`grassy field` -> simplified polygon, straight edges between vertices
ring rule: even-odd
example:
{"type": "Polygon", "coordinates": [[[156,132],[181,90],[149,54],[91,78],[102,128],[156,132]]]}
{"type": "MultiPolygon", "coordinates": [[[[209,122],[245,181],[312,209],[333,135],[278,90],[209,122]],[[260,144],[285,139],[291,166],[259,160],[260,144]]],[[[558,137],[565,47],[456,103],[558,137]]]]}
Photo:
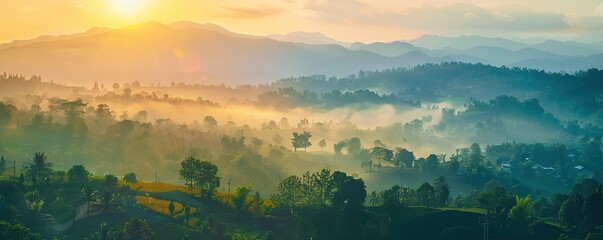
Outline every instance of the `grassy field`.
{"type": "MultiPolygon", "coordinates": [[[[169,192],[176,191],[180,191],[185,193],[189,193],[188,187],[184,186],[167,183],[160,182],[156,182],[138,181],[135,183],[128,183],[122,180],[118,182],[119,187],[128,186],[132,190],[140,192],[149,193],[169,192]]],[[[194,189],[192,194],[198,195],[200,190],[194,189]]]]}
{"type": "MultiPolygon", "coordinates": [[[[146,207],[154,211],[165,215],[170,217],[169,206],[170,201],[151,197],[138,195],[134,197],[137,201],[137,202],[146,207]]],[[[174,201],[174,214],[170,216],[173,218],[177,218],[181,217],[185,215],[184,210],[184,204],[174,201]]],[[[195,214],[198,210],[194,207],[190,207],[190,215],[195,214]]]]}

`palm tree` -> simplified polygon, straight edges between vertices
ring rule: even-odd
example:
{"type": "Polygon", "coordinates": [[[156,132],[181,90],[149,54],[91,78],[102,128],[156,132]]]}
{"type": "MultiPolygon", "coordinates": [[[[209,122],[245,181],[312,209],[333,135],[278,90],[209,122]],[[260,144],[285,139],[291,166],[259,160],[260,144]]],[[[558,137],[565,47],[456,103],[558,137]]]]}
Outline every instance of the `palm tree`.
{"type": "Polygon", "coordinates": [[[45,178],[51,171],[52,170],[51,168],[53,164],[46,161],[47,157],[44,153],[39,152],[35,152],[31,163],[27,163],[28,166],[26,167],[28,172],[32,177],[32,179],[34,183],[41,179],[45,178]]]}
{"type": "Polygon", "coordinates": [[[27,219],[26,219],[29,225],[32,229],[41,230],[48,224],[54,222],[54,220],[51,215],[43,212],[45,204],[44,200],[37,198],[34,193],[33,199],[29,199],[25,200],[25,203],[27,219]]]}
{"type": "Polygon", "coordinates": [[[92,205],[94,210],[92,211],[96,211],[98,212],[102,215],[114,212],[117,213],[123,213],[123,210],[121,205],[118,201],[118,196],[117,198],[115,194],[113,194],[108,191],[107,191],[101,196],[96,198],[92,205]]]}
{"type": "Polygon", "coordinates": [[[90,186],[86,186],[81,190],[80,195],[80,199],[81,201],[86,203],[87,208],[86,210],[86,214],[88,214],[90,210],[90,203],[96,200],[97,191],[96,191],[92,188],[90,186]]]}

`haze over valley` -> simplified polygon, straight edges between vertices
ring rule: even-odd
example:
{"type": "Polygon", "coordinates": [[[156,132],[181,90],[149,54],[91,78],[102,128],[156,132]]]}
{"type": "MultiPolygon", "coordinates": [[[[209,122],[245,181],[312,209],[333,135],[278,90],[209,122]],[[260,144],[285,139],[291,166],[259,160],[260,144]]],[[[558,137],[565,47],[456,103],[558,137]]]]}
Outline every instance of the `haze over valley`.
{"type": "Polygon", "coordinates": [[[351,0],[238,2],[126,0],[88,0],[47,2],[38,0],[0,3],[4,33],[0,39],[0,93],[0,239],[100,239],[104,240],[191,239],[289,239],[544,240],[603,239],[603,52],[603,4],[593,0],[582,0],[578,3],[462,0],[404,2],[351,0]]]}

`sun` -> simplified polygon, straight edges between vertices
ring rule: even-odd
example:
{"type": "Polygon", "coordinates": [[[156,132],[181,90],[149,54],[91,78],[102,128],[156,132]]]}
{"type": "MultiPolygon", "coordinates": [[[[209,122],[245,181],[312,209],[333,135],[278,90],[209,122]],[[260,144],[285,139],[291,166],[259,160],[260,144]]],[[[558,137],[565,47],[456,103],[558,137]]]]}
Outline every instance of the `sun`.
{"type": "Polygon", "coordinates": [[[143,8],[145,4],[145,0],[112,0],[113,7],[122,14],[127,15],[133,15],[141,11],[143,8]]]}

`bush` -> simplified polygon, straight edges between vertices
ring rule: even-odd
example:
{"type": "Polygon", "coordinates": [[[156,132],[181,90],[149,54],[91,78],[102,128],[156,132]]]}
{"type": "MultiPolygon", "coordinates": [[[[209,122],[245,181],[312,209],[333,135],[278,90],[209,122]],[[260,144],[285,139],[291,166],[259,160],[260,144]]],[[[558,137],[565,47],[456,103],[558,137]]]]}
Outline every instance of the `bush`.
{"type": "Polygon", "coordinates": [[[136,183],[137,181],[135,173],[131,172],[130,173],[126,173],[123,178],[123,180],[129,183],[136,183]]]}

